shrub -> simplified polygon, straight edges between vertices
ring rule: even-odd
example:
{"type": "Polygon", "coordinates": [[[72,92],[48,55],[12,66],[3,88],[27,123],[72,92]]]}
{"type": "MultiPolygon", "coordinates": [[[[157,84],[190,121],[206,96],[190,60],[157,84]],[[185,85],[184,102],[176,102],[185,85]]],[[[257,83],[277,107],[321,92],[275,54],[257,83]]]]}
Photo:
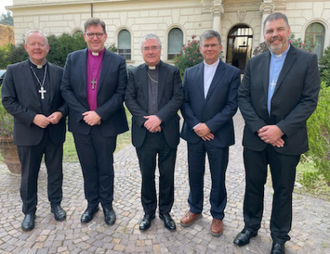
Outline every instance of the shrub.
{"type": "MultiPolygon", "coordinates": [[[[289,43],[291,43],[294,47],[302,50],[308,52],[312,52],[313,50],[313,48],[308,44],[302,41],[301,38],[295,39],[295,38],[294,34],[291,34],[289,38],[289,43]]],[[[266,42],[262,42],[264,43],[260,43],[257,47],[256,46],[253,52],[253,56],[256,56],[269,50],[267,46],[266,42]]]]}
{"type": "MultiPolygon", "coordinates": [[[[316,171],[320,176],[324,177],[328,185],[330,185],[330,124],[329,120],[330,116],[330,87],[326,87],[324,82],[322,82],[319,96],[319,100],[317,108],[309,119],[307,123],[309,140],[309,146],[310,150],[305,155],[309,157],[315,162],[316,171]]],[[[303,176],[303,181],[311,184],[316,177],[315,172],[309,171],[311,172],[305,172],[303,176]]]]}
{"type": "Polygon", "coordinates": [[[175,66],[179,68],[181,77],[183,77],[186,68],[192,67],[193,66],[203,61],[203,57],[199,50],[199,45],[200,41],[195,39],[196,37],[197,36],[192,36],[192,40],[190,41],[185,45],[183,47],[178,56],[174,59],[175,61],[175,66]]]}
{"type": "Polygon", "coordinates": [[[329,47],[325,49],[324,53],[319,62],[320,72],[321,80],[326,83],[326,86],[330,86],[330,47],[329,47]]]}

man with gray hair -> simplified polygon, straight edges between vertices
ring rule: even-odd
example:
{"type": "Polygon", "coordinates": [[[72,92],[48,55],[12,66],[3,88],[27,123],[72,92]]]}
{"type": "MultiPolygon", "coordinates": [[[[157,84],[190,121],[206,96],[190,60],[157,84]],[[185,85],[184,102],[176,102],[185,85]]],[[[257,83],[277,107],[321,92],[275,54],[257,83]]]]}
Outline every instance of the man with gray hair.
{"type": "Polygon", "coordinates": [[[45,161],[48,177],[48,196],[51,206],[51,210],[56,220],[61,221],[66,219],[66,213],[60,206],[62,199],[62,186],[63,176],[62,169],[63,145],[65,138],[66,126],[65,121],[68,111],[60,92],[60,87],[63,69],[46,61],[49,48],[47,36],[40,31],[30,31],[26,34],[24,47],[29,56],[29,60],[8,66],[2,89],[2,101],[4,106],[9,113],[14,116],[14,142],[17,146],[18,153],[21,164],[21,180],[20,193],[23,204],[22,211],[25,215],[24,219],[21,226],[23,231],[28,231],[34,229],[37,206],[37,189],[38,175],[43,155],[45,155],[45,161]]]}
{"type": "Polygon", "coordinates": [[[203,194],[205,163],[205,156],[208,154],[212,183],[210,198],[212,221],[210,231],[213,236],[220,236],[223,231],[223,225],[224,211],[227,201],[227,196],[225,184],[225,175],[228,163],[229,147],[235,143],[234,134],[233,117],[237,110],[237,92],[240,82],[240,70],[223,62],[218,58],[222,48],[220,35],[217,31],[211,30],[207,30],[201,36],[201,41],[199,49],[204,58],[203,62],[186,70],[184,76],[183,86],[185,99],[181,110],[184,120],[181,137],[187,141],[188,147],[188,166],[190,191],[188,199],[189,209],[182,218],[180,222],[183,227],[187,227],[191,225],[198,219],[202,217],[203,205],[203,194]]]}
{"type": "Polygon", "coordinates": [[[264,22],[264,38],[269,51],[249,60],[239,92],[238,103],[245,121],[243,140],[244,151],[243,156],[244,160],[246,185],[243,211],[245,227],[234,239],[234,244],[241,246],[248,244],[251,238],[257,236],[262,221],[264,197],[264,186],[267,180],[267,173],[269,164],[274,193],[270,223],[270,229],[273,242],[270,254],[285,254],[285,241],[290,240],[289,233],[292,222],[292,195],[295,181],[296,167],[299,162],[301,154],[308,150],[308,142],[306,122],[317,106],[318,93],[320,88],[320,80],[316,55],[296,49],[289,43],[290,29],[287,18],[284,14],[276,12],[269,15],[264,22]]]}
{"type": "Polygon", "coordinates": [[[128,83],[125,100],[126,105],[132,115],[132,142],[136,149],[142,178],[141,199],[143,208],[145,214],[138,228],[143,231],[149,229],[154,218],[157,206],[157,201],[155,183],[156,158],[158,154],[158,165],[160,173],[159,182],[159,216],[164,222],[164,226],[170,231],[176,230],[176,225],[170,214],[174,201],[174,172],[177,147],[179,143],[179,122],[180,118],[177,113],[183,101],[183,93],[179,69],[163,62],[160,60],[161,50],[161,43],[159,38],[154,34],[149,34],[143,37],[141,44],[141,50],[145,63],[137,67],[130,70],[128,83]]]}

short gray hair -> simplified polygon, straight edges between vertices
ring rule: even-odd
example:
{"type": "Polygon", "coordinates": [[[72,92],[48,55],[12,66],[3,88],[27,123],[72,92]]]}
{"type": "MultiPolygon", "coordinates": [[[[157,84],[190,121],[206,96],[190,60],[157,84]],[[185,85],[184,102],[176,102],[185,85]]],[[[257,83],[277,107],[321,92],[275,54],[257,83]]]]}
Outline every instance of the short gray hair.
{"type": "Polygon", "coordinates": [[[278,12],[273,12],[275,13],[272,13],[268,16],[267,17],[264,22],[263,25],[264,29],[266,24],[266,23],[274,20],[283,19],[285,22],[287,26],[288,27],[289,27],[289,23],[286,15],[282,13],[278,12]]]}
{"type": "Polygon", "coordinates": [[[143,37],[141,41],[141,42],[140,46],[142,50],[142,45],[144,41],[151,40],[157,40],[157,41],[161,49],[162,47],[162,45],[160,40],[158,36],[155,34],[149,33],[151,34],[148,34],[144,36],[143,37]]]}
{"type": "Polygon", "coordinates": [[[32,30],[28,31],[25,35],[24,42],[26,44],[28,36],[34,33],[36,33],[42,35],[45,39],[46,44],[49,45],[48,42],[48,40],[47,35],[40,30],[32,30]]]}
{"type": "Polygon", "coordinates": [[[207,31],[203,32],[200,38],[200,46],[202,46],[204,40],[207,39],[215,38],[215,36],[218,40],[220,46],[221,44],[221,39],[220,35],[217,31],[213,30],[205,30],[207,31]]]}

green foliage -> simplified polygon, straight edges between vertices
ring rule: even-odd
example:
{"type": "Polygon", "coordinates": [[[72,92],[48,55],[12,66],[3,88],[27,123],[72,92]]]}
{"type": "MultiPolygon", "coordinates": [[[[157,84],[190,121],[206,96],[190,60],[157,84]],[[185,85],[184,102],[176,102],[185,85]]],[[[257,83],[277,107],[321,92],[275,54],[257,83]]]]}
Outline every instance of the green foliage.
{"type": "Polygon", "coordinates": [[[13,134],[13,117],[7,112],[3,106],[1,96],[1,89],[0,92],[0,136],[8,136],[13,134]]]}
{"type": "Polygon", "coordinates": [[[114,45],[116,44],[111,44],[113,45],[110,45],[107,49],[112,52],[117,53],[118,52],[118,48],[114,45]]]}
{"type": "Polygon", "coordinates": [[[330,185],[330,122],[330,87],[326,87],[324,81],[321,86],[318,105],[316,110],[309,119],[307,123],[308,129],[309,142],[309,146],[310,150],[305,154],[312,159],[315,164],[316,171],[308,171],[304,173],[303,177],[303,181],[311,186],[316,179],[316,175],[324,177],[327,184],[330,185]]]}
{"type": "Polygon", "coordinates": [[[330,86],[330,47],[326,48],[322,57],[319,62],[320,72],[321,80],[326,83],[326,86],[330,86]]]}
{"type": "Polygon", "coordinates": [[[8,10],[6,14],[4,13],[1,14],[0,19],[0,24],[13,26],[13,19],[11,15],[11,12],[9,11],[8,10]]]}
{"type": "Polygon", "coordinates": [[[190,41],[185,45],[183,47],[178,56],[174,59],[175,61],[175,66],[179,68],[181,77],[183,77],[186,68],[192,67],[193,66],[203,61],[203,57],[199,50],[199,45],[200,41],[199,40],[195,40],[196,36],[192,36],[192,40],[190,41]]]}
{"type": "Polygon", "coordinates": [[[74,51],[81,49],[86,48],[86,43],[81,32],[78,32],[73,35],[70,35],[66,33],[64,33],[58,37],[54,36],[56,35],[51,35],[47,37],[50,48],[49,52],[47,56],[47,60],[52,63],[60,66],[64,67],[66,59],[68,54],[74,51]]]}
{"type": "MultiPolygon", "coordinates": [[[[295,38],[294,34],[291,34],[289,38],[289,43],[294,46],[294,47],[307,52],[313,52],[313,49],[311,45],[302,41],[301,38],[295,39],[295,38]]],[[[269,50],[267,46],[266,42],[262,42],[256,47],[255,48],[253,52],[253,56],[256,56],[269,50]]]]}

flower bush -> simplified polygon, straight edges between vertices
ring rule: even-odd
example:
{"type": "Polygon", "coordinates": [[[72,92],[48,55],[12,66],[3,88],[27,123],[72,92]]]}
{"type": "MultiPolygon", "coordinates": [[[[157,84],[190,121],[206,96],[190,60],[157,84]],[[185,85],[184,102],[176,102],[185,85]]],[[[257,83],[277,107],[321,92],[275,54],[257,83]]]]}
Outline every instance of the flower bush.
{"type": "MultiPolygon", "coordinates": [[[[313,52],[313,50],[312,46],[302,41],[301,38],[295,39],[295,38],[294,34],[291,34],[289,38],[289,43],[293,45],[294,47],[307,52],[313,52]]],[[[267,46],[266,42],[262,42],[264,43],[260,43],[259,46],[255,47],[254,51],[253,52],[253,56],[256,56],[269,50],[267,46]]]]}
{"type": "Polygon", "coordinates": [[[181,77],[183,77],[186,68],[192,67],[193,66],[203,61],[203,57],[199,50],[199,45],[200,41],[195,39],[196,37],[197,36],[192,36],[192,40],[190,41],[185,45],[183,47],[178,56],[174,59],[175,61],[175,66],[179,68],[181,77]]]}

